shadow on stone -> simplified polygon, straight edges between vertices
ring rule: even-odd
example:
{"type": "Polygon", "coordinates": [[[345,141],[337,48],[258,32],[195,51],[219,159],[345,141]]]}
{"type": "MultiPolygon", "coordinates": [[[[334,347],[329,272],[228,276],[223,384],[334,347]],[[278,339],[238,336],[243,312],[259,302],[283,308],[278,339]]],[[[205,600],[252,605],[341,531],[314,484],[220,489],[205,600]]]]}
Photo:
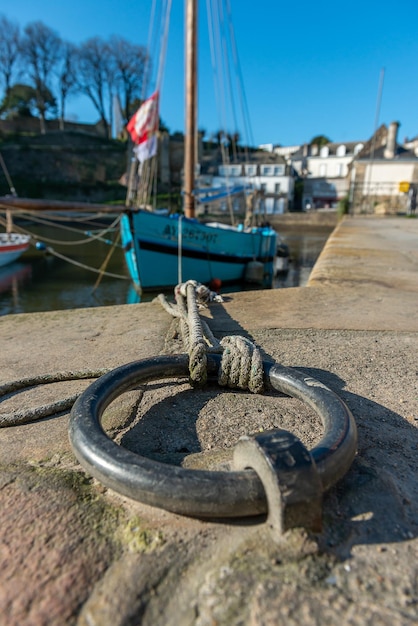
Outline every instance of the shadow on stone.
{"type": "Polygon", "coordinates": [[[327,494],[324,505],[324,516],[325,520],[324,537],[326,545],[336,549],[342,557],[348,557],[353,546],[364,544],[381,544],[406,541],[418,536],[417,509],[414,503],[413,491],[416,487],[416,453],[418,449],[418,432],[400,415],[373,401],[345,390],[345,383],[341,378],[327,371],[311,368],[297,368],[327,385],[345,401],[355,417],[359,435],[358,454],[351,468],[344,478],[327,494]]]}

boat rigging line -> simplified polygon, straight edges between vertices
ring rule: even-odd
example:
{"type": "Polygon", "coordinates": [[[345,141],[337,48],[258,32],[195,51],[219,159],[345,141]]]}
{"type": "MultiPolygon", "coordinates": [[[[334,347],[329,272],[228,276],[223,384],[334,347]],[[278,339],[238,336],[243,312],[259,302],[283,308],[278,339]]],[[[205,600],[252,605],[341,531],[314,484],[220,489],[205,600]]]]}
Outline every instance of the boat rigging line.
{"type": "Polygon", "coordinates": [[[0,154],[0,165],[2,169],[9,187],[11,194],[13,197],[17,197],[17,193],[13,184],[11,177],[9,173],[5,162],[1,153],[0,154]]]}
{"type": "MultiPolygon", "coordinates": [[[[111,232],[117,232],[121,217],[119,214],[112,223],[107,227],[95,233],[91,231],[85,231],[86,238],[75,240],[58,240],[49,238],[44,236],[40,237],[22,226],[18,227],[20,231],[30,235],[33,239],[45,241],[52,244],[67,246],[71,246],[82,245],[90,243],[93,241],[98,240],[111,245],[113,241],[108,239],[104,239],[104,235],[111,232]]],[[[20,215],[30,218],[31,222],[68,232],[80,233],[80,229],[63,224],[56,223],[55,220],[45,218],[41,218],[33,213],[28,212],[20,215]]]]}
{"type": "MultiPolygon", "coordinates": [[[[160,94],[162,86],[166,62],[169,26],[170,20],[172,0],[165,0],[157,5],[156,0],[153,0],[148,37],[147,50],[142,83],[142,102],[146,101],[146,96],[153,85],[153,92],[160,94]],[[158,64],[154,80],[152,80],[150,59],[158,56],[155,50],[159,50],[158,57],[158,64]]],[[[156,209],[157,169],[157,160],[156,155],[139,164],[132,151],[129,169],[126,204],[141,207],[149,206],[149,199],[152,198],[154,211],[156,209]]],[[[129,151],[133,149],[132,143],[128,139],[129,151]]]]}
{"type": "MultiPolygon", "coordinates": [[[[116,228],[121,218],[119,214],[109,227],[100,231],[96,234],[90,234],[82,240],[77,240],[71,241],[50,239],[44,236],[40,237],[22,226],[14,226],[16,231],[28,235],[36,242],[35,246],[38,250],[43,251],[72,265],[100,275],[93,288],[94,292],[103,276],[131,281],[129,276],[108,272],[105,270],[116,247],[121,248],[120,239],[120,231],[116,228]],[[71,258],[57,251],[52,247],[44,244],[46,242],[55,245],[65,246],[67,245],[74,246],[87,244],[97,240],[111,246],[109,252],[100,268],[95,268],[71,258]],[[104,239],[103,235],[109,232],[117,233],[114,240],[104,239]]],[[[32,214],[28,212],[30,219],[40,224],[74,232],[79,232],[79,229],[75,229],[61,224],[56,224],[52,221],[36,217],[32,214]]],[[[6,220],[0,216],[0,224],[6,225],[6,220]]],[[[26,215],[22,213],[19,215],[26,215]]]]}
{"type": "MultiPolygon", "coordinates": [[[[244,137],[242,152],[245,164],[250,164],[249,146],[254,146],[254,140],[240,61],[237,47],[230,0],[206,0],[206,4],[212,67],[214,80],[214,90],[220,127],[218,140],[223,164],[231,164],[231,159],[229,154],[229,148],[231,151],[232,162],[240,163],[238,142],[239,138],[238,110],[243,129],[244,137]],[[228,122],[231,118],[234,128],[234,132],[228,132],[228,122]],[[226,146],[225,138],[229,139],[230,148],[226,146]],[[235,85],[231,78],[235,76],[235,85]]],[[[232,224],[235,220],[232,203],[232,199],[229,195],[226,199],[232,224]]],[[[246,206],[252,201],[248,197],[247,189],[241,192],[246,206]]],[[[229,169],[226,169],[227,186],[230,186],[229,169]]]]}
{"type": "Polygon", "coordinates": [[[58,258],[82,269],[105,276],[112,278],[115,278],[123,280],[131,280],[129,276],[117,274],[104,271],[100,268],[95,268],[82,263],[68,257],[58,252],[52,248],[46,246],[46,252],[58,258]]]}

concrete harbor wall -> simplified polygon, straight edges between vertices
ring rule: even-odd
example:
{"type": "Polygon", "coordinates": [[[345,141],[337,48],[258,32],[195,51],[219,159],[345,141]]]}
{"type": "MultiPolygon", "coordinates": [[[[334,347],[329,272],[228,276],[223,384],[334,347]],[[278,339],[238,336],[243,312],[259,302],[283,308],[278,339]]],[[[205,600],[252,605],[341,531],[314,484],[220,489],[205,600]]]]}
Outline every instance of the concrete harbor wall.
{"type": "Polygon", "coordinates": [[[331,209],[327,210],[314,210],[306,212],[288,212],[281,214],[268,215],[268,220],[271,222],[272,226],[280,232],[285,231],[289,228],[300,227],[302,230],[320,228],[320,229],[333,228],[337,225],[339,219],[337,210],[331,209]]]}
{"type": "MultiPolygon", "coordinates": [[[[296,528],[274,538],[264,517],[210,521],[178,515],[133,501],[106,487],[81,469],[68,440],[69,411],[31,423],[0,429],[0,563],[0,622],[12,626],[120,625],[251,626],[339,624],[360,625],[412,625],[418,621],[418,487],[416,476],[418,449],[418,220],[401,217],[355,217],[339,221],[317,262],[306,287],[230,294],[203,313],[216,337],[243,334],[257,343],[265,357],[317,379],[344,400],[356,420],[359,438],[357,455],[347,474],[323,498],[323,530],[316,534],[296,528]]],[[[105,411],[103,422],[106,432],[124,447],[152,459],[189,468],[224,469],[230,466],[233,448],[241,436],[281,428],[294,432],[309,449],[321,438],[322,424],[309,406],[293,398],[269,392],[262,395],[222,389],[214,383],[199,391],[180,378],[143,384],[115,400],[105,411]]],[[[1,354],[0,371],[2,383],[40,374],[113,368],[135,360],[182,351],[175,322],[157,302],[143,304],[5,316],[0,323],[1,354]]],[[[38,386],[3,398],[2,415],[41,405],[84,390],[89,381],[78,380],[38,386]]]]}

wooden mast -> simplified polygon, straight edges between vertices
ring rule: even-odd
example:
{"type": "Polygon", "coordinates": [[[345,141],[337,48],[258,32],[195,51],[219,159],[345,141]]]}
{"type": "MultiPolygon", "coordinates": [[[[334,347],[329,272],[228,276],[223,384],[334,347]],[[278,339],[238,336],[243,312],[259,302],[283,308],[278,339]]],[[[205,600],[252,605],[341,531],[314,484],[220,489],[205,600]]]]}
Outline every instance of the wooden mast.
{"type": "Polygon", "coordinates": [[[184,208],[185,216],[191,218],[195,217],[195,199],[193,193],[195,180],[195,164],[197,109],[197,4],[197,0],[187,0],[186,19],[186,115],[184,169],[184,208]]]}

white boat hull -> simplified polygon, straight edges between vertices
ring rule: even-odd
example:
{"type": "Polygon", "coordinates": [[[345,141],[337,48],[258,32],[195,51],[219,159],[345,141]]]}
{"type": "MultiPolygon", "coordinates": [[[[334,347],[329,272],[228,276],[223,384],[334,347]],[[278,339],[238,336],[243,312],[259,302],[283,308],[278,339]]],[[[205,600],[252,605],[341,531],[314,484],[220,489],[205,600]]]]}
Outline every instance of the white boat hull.
{"type": "Polygon", "coordinates": [[[30,236],[13,233],[0,233],[0,267],[7,265],[15,261],[29,248],[30,242],[30,236]]]}

